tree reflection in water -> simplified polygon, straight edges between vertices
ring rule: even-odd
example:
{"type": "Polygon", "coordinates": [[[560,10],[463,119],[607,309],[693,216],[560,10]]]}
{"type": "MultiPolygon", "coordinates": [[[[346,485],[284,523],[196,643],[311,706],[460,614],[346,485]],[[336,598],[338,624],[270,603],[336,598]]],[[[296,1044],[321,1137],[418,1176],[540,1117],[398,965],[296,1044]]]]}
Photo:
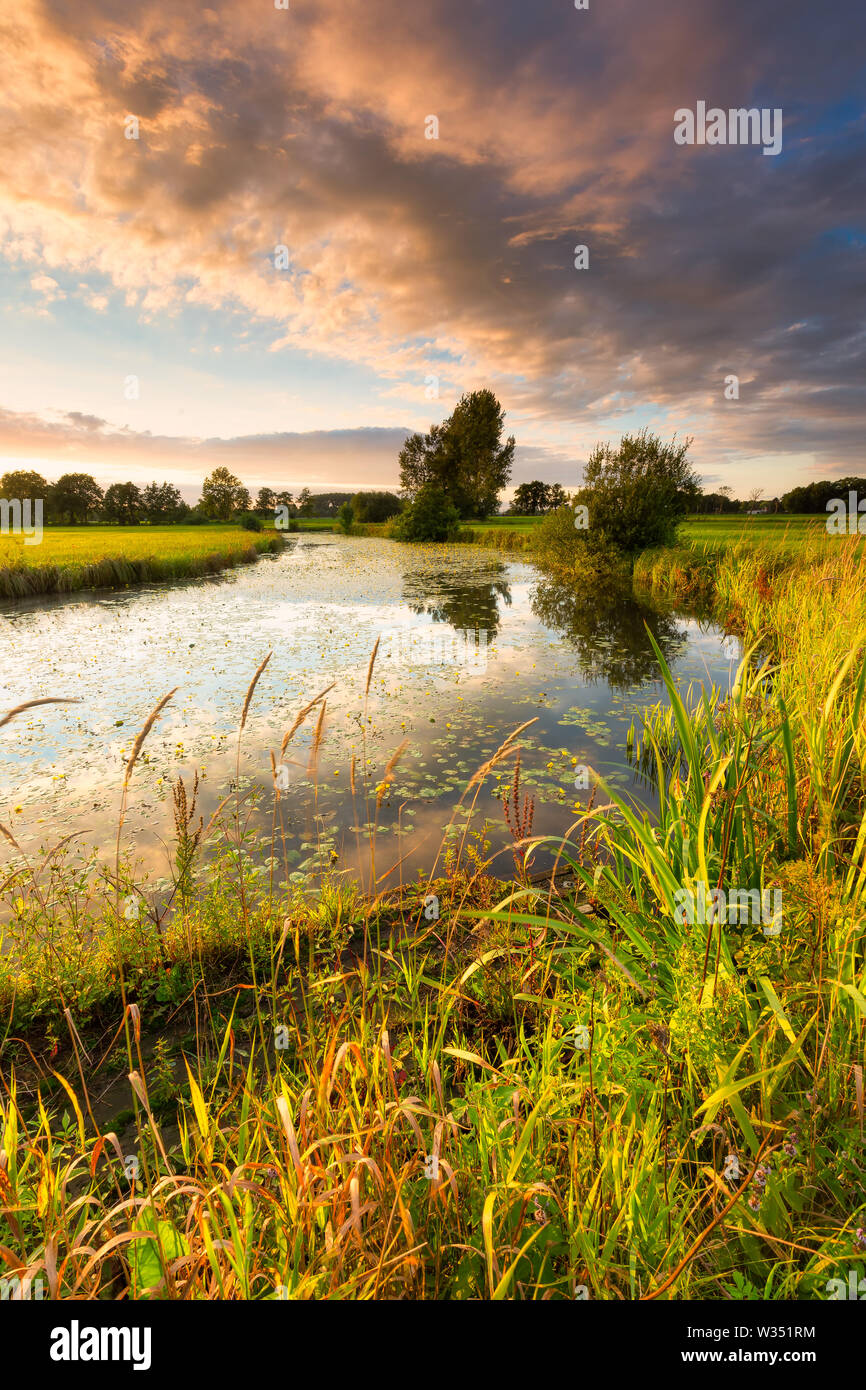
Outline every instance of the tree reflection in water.
{"type": "Polygon", "coordinates": [[[613,689],[623,690],[659,677],[658,663],[647,633],[648,627],[670,665],[687,644],[687,633],[673,614],[660,611],[638,600],[628,588],[576,589],[551,580],[540,580],[531,594],[531,609],[543,624],[565,637],[577,652],[583,674],[589,683],[604,679],[613,689]]]}
{"type": "Polygon", "coordinates": [[[404,575],[404,599],[414,614],[431,616],[434,622],[450,624],[454,629],[487,632],[489,644],[500,629],[500,601],[510,608],[512,601],[510,587],[504,576],[506,567],[499,565],[494,568],[489,581],[467,583],[447,570],[426,571],[420,575],[404,575]]]}

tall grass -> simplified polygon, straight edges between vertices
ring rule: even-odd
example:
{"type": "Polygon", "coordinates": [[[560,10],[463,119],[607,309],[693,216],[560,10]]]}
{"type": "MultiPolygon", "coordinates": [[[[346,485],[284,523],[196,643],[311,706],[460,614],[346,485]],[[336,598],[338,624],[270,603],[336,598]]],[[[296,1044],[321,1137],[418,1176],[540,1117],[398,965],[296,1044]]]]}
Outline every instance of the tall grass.
{"type": "Polygon", "coordinates": [[[99,588],[120,588],[152,582],[214,574],[237,565],[251,563],[264,554],[278,552],[284,544],[281,534],[253,535],[238,528],[212,529],[195,527],[82,529],[74,533],[46,530],[41,546],[25,547],[18,537],[0,539],[0,598],[19,599],[39,595],[99,588]]]}

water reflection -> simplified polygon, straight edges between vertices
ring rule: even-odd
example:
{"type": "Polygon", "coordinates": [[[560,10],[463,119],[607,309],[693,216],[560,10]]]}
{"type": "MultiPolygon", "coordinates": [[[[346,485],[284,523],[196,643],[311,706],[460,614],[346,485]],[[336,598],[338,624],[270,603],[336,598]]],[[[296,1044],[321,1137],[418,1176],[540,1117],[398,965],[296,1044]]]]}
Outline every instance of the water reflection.
{"type": "MultiPolygon", "coordinates": [[[[195,581],[32,606],[0,605],[5,641],[0,673],[0,710],[52,695],[76,695],[75,706],[42,706],[0,731],[0,817],[29,848],[71,832],[111,853],[124,768],[137,732],[168,689],[178,689],[148,737],[135,773],[124,829],[124,846],[151,867],[161,861],[172,824],[171,789],[177,777],[200,776],[199,811],[208,819],[236,777],[238,721],[253,672],[271,651],[248,713],[240,751],[241,786],[259,799],[255,822],[268,829],[276,809],[270,760],[297,713],[317,692],[330,686],[316,759],[311,758],[312,726],[306,725],[293,737],[290,782],[277,807],[281,858],[298,870],[317,846],[349,873],[376,839],[378,873],[402,860],[405,874],[425,871],[435,860],[442,834],[474,772],[516,727],[532,722],[522,737],[522,783],[535,800],[535,831],[559,835],[570,824],[577,800],[574,764],[590,764],[627,794],[645,795],[625,757],[625,733],[642,706],[665,696],[645,622],[681,679],[727,680],[731,662],[715,630],[650,608],[629,595],[576,592],[545,580],[531,564],[461,545],[432,549],[370,539],[299,535],[285,554],[208,582],[195,581]],[[383,770],[404,739],[408,741],[380,807],[375,807],[383,770]],[[453,635],[487,632],[487,643],[459,643],[453,635]]],[[[510,839],[501,811],[502,786],[492,776],[478,797],[477,819],[490,818],[489,840],[510,861],[510,839]]]]}
{"type": "Polygon", "coordinates": [[[421,575],[415,572],[407,572],[404,576],[403,594],[406,604],[414,614],[428,616],[438,623],[449,623],[455,630],[486,632],[490,641],[500,630],[500,600],[507,608],[512,606],[512,596],[504,564],[494,566],[496,572],[482,581],[456,580],[454,570],[436,569],[421,575]]]}
{"type": "Polygon", "coordinates": [[[670,666],[686,647],[689,639],[686,629],[674,614],[659,611],[636,599],[630,592],[611,588],[590,590],[570,588],[554,581],[540,580],[534,587],[531,597],[532,612],[548,627],[560,633],[577,653],[584,679],[589,683],[604,681],[614,690],[626,690],[658,677],[658,661],[647,632],[648,627],[670,666]]]}

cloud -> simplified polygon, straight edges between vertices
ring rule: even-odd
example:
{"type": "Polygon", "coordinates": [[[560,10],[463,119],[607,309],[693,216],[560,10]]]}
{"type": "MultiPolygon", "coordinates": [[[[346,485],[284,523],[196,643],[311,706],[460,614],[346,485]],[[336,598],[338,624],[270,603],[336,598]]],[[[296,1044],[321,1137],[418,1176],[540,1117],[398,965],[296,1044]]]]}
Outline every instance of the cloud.
{"type": "Polygon", "coordinates": [[[333,487],[395,487],[398,483],[397,455],[409,431],[405,429],[372,428],[271,433],[224,439],[157,435],[116,426],[96,416],[75,411],[63,413],[54,421],[35,414],[0,409],[0,456],[8,460],[60,460],[48,469],[52,479],[65,470],[88,471],[99,479],[120,477],[139,482],[171,472],[181,474],[193,486],[217,466],[227,466],[250,485],[272,484],[323,491],[333,487]]]}
{"type": "MultiPolygon", "coordinates": [[[[194,305],[225,313],[227,336],[243,323],[267,330],[272,353],[294,349],[371,367],[386,388],[416,394],[430,371],[440,376],[444,394],[491,383],[509,409],[509,426],[554,460],[561,443],[544,444],[545,431],[575,430],[577,453],[640,409],[652,408],[663,427],[695,434],[698,462],[714,470],[733,459],[786,453],[830,469],[847,463],[862,436],[866,357],[860,305],[864,258],[864,117],[842,99],[855,88],[862,50],[839,39],[858,18],[853,0],[825,24],[809,0],[755,6],[733,18],[723,0],[668,0],[663,8],[612,0],[581,13],[566,5],[448,1],[422,8],[397,0],[327,0],[285,11],[215,0],[203,10],[152,0],[130,7],[117,0],[24,1],[11,18],[4,101],[15,120],[15,139],[6,145],[0,236],[7,257],[35,270],[30,284],[50,303],[64,293],[54,275],[99,273],[147,321],[161,322],[194,305]],[[768,105],[785,111],[785,151],[773,160],[753,148],[676,147],[673,111],[701,99],[727,106],[768,105]],[[724,378],[733,372],[742,382],[739,402],[724,399],[724,378]],[[578,244],[589,246],[589,269],[573,267],[578,244]],[[124,121],[136,114],[141,138],[125,139],[124,121]],[[429,114],[439,118],[439,140],[424,139],[429,114]],[[277,245],[290,248],[286,270],[273,264],[277,245]]],[[[248,439],[250,466],[264,446],[248,439]]],[[[241,445],[225,440],[210,447],[230,453],[241,445]]]]}

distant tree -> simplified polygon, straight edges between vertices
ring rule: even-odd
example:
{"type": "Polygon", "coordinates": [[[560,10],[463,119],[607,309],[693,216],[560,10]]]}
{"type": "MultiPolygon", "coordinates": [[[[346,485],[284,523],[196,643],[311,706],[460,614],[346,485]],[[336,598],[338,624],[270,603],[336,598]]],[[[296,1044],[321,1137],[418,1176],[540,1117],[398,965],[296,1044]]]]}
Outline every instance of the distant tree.
{"type": "Polygon", "coordinates": [[[313,502],[312,495],[309,489],[305,487],[301,491],[298,497],[298,511],[300,516],[307,517],[313,515],[313,502]]]}
{"type": "Polygon", "coordinates": [[[91,476],[83,473],[64,474],[51,488],[49,499],[51,512],[61,520],[67,520],[72,524],[83,523],[100,511],[103,499],[102,490],[91,476]]]}
{"type": "Polygon", "coordinates": [[[50,486],[40,473],[30,470],[15,470],[4,473],[0,479],[0,496],[8,500],[17,499],[21,501],[28,500],[34,501],[41,499],[44,503],[48,496],[50,486]]]}
{"type": "Polygon", "coordinates": [[[274,506],[286,507],[289,517],[294,517],[297,513],[297,509],[292,492],[287,491],[281,491],[276,494],[274,506]]]}
{"type": "Polygon", "coordinates": [[[123,525],[139,525],[143,512],[142,494],[135,483],[114,483],[107,489],[103,501],[102,512],[106,520],[114,524],[123,525]]]}
{"type": "Polygon", "coordinates": [[[502,444],[504,414],[494,392],[486,389],[464,394],[451,416],[424,435],[416,433],[405,441],[398,458],[401,487],[404,496],[412,503],[428,484],[446,495],[461,517],[484,517],[497,510],[499,493],[507,486],[511,473],[515,444],[513,435],[502,444]]]}
{"type": "Polygon", "coordinates": [[[190,509],[184,501],[178,488],[170,482],[159,483],[154,481],[143,489],[141,498],[144,515],[150,524],[155,525],[171,524],[187,517],[190,509]]]}
{"type": "Polygon", "coordinates": [[[275,492],[269,486],[263,486],[258,491],[255,510],[260,513],[264,514],[272,512],[277,504],[277,498],[275,492]]]}
{"type": "Polygon", "coordinates": [[[835,499],[842,499],[847,504],[849,491],[854,491],[861,500],[866,494],[866,477],[843,477],[838,479],[823,480],[795,488],[783,495],[781,499],[781,509],[787,513],[826,513],[827,503],[835,499]]]}
{"type": "Polygon", "coordinates": [[[548,485],[547,494],[546,511],[553,511],[567,504],[568,500],[568,495],[563,487],[558,483],[548,485]]]}
{"type": "Polygon", "coordinates": [[[250,499],[248,489],[226,467],[218,467],[204,481],[199,506],[210,519],[226,521],[231,519],[236,513],[250,510],[250,499]]]}
{"type": "Polygon", "coordinates": [[[403,504],[395,494],[385,491],[369,491],[356,493],[351,500],[351,509],[355,520],[364,523],[383,523],[401,512],[403,504]]]}
{"type": "Polygon", "coordinates": [[[763,488],[759,487],[751,490],[748,494],[748,509],[753,510],[757,509],[757,505],[761,498],[763,493],[763,488]]]}
{"type": "Polygon", "coordinates": [[[512,507],[513,512],[518,515],[537,515],[548,510],[548,504],[549,490],[548,485],[540,481],[536,480],[520,484],[515,491],[512,507]]]}
{"type": "Polygon", "coordinates": [[[354,492],[334,491],[332,492],[316,493],[312,495],[312,516],[333,519],[344,502],[353,500],[354,492]]]}

